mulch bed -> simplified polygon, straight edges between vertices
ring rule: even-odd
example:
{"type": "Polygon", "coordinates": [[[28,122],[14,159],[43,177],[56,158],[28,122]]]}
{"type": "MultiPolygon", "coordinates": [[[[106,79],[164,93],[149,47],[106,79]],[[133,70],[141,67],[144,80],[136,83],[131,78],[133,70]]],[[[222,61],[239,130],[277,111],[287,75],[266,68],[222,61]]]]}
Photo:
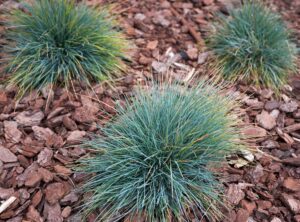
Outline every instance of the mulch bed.
{"type": "MultiPolygon", "coordinates": [[[[198,75],[207,74],[207,61],[210,54],[203,45],[203,39],[207,36],[216,13],[225,13],[239,1],[218,0],[163,1],[151,0],[144,1],[136,0],[112,1],[91,0],[87,2],[94,5],[102,2],[117,3],[114,9],[127,36],[132,39],[134,51],[130,52],[131,61],[126,76],[118,80],[113,88],[107,83],[95,85],[93,91],[77,85],[75,94],[60,88],[44,89],[41,95],[34,92],[17,102],[15,96],[17,89],[0,86],[0,200],[6,200],[13,196],[17,198],[4,212],[0,213],[0,221],[14,222],[29,221],[39,222],[44,221],[58,222],[63,221],[83,221],[76,212],[84,195],[77,192],[75,188],[86,179],[86,175],[71,172],[68,166],[82,156],[89,155],[89,151],[80,147],[77,143],[83,138],[88,138],[89,133],[97,131],[97,124],[102,125],[114,115],[116,103],[121,103],[125,96],[130,96],[134,87],[156,76],[162,78],[167,74],[173,78],[184,81],[198,75]]],[[[226,188],[225,197],[234,207],[228,212],[224,212],[228,218],[223,221],[232,222],[300,222],[300,77],[295,77],[278,98],[270,90],[241,85],[234,86],[231,90],[242,96],[242,108],[244,122],[251,125],[245,133],[253,136],[251,144],[263,151],[252,154],[245,154],[231,158],[224,168],[225,173],[224,184],[226,188]]],[[[281,12],[291,28],[295,29],[295,40],[298,45],[300,41],[300,4],[298,0],[284,1],[269,1],[274,9],[281,12]]],[[[0,1],[0,10],[11,7],[18,7],[18,3],[11,1],[0,1]]],[[[95,220],[95,215],[91,215],[87,220],[91,222],[95,220]]],[[[0,37],[4,30],[0,25],[0,37]]]]}

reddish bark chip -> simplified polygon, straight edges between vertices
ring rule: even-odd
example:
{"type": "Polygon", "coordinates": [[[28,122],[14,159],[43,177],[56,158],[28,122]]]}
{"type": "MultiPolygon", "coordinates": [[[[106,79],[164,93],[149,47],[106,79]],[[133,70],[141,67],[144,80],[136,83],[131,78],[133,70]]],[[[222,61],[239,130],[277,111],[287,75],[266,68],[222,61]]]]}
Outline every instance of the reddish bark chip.
{"type": "Polygon", "coordinates": [[[235,222],[248,222],[248,219],[250,215],[249,214],[247,210],[241,208],[241,209],[238,210],[237,213],[235,222]]]}
{"type": "Polygon", "coordinates": [[[3,163],[7,163],[16,162],[17,160],[17,156],[10,151],[10,150],[6,148],[1,145],[0,146],[0,159],[3,163]]]}
{"type": "Polygon", "coordinates": [[[67,192],[66,187],[63,183],[60,183],[56,182],[58,183],[53,183],[48,185],[44,191],[45,193],[45,198],[50,204],[54,204],[58,202],[59,200],[63,198],[63,197],[66,193],[67,192]]]}
{"type": "Polygon", "coordinates": [[[295,192],[300,191],[300,179],[295,179],[290,177],[286,179],[285,179],[282,185],[285,188],[290,191],[291,191],[295,192]]]}
{"type": "Polygon", "coordinates": [[[30,220],[30,221],[37,222],[42,222],[44,221],[42,217],[41,217],[39,213],[34,207],[34,206],[31,205],[31,207],[30,205],[26,214],[26,218],[30,220]]]}

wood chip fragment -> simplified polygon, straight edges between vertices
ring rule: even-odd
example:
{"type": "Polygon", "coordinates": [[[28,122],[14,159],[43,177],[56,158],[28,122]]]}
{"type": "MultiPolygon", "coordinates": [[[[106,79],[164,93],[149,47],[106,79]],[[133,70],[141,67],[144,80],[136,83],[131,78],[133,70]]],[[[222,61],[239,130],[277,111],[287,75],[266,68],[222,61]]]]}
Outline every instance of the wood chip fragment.
{"type": "Polygon", "coordinates": [[[0,214],[6,210],[17,198],[15,196],[11,196],[11,197],[2,203],[0,207],[0,214]]]}
{"type": "Polygon", "coordinates": [[[281,129],[277,127],[276,130],[277,134],[287,143],[290,145],[292,145],[294,143],[294,139],[286,133],[283,132],[282,129],[281,129]]]}
{"type": "Polygon", "coordinates": [[[287,133],[293,132],[299,130],[300,130],[300,123],[296,123],[298,124],[295,124],[285,127],[283,131],[287,133]]]}
{"type": "Polygon", "coordinates": [[[191,26],[190,25],[188,21],[181,15],[172,7],[170,8],[173,14],[178,18],[180,18],[180,20],[184,26],[186,26],[188,28],[189,32],[197,42],[198,44],[203,45],[204,45],[204,41],[201,36],[200,33],[199,33],[191,26]]]}

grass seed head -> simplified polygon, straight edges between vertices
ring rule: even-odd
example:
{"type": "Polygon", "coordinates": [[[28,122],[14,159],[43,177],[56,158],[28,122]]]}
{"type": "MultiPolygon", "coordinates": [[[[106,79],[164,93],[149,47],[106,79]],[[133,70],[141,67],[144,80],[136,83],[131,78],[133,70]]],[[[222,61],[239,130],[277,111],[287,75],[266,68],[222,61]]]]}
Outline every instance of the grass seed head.
{"type": "Polygon", "coordinates": [[[9,59],[9,71],[13,73],[9,83],[19,85],[21,93],[35,89],[39,90],[48,84],[54,84],[58,83],[68,86],[72,80],[79,80],[89,84],[91,80],[98,81],[104,80],[117,73],[122,66],[121,60],[127,47],[126,41],[119,32],[115,29],[115,22],[109,14],[108,10],[104,9],[100,10],[88,7],[82,4],[77,4],[72,0],[36,0],[31,4],[26,4],[25,10],[16,10],[11,16],[7,25],[9,29],[8,38],[15,43],[8,48],[10,54],[9,59]]]}
{"type": "Polygon", "coordinates": [[[85,214],[99,208],[101,221],[115,221],[119,218],[126,217],[133,221],[138,216],[144,217],[148,221],[186,221],[191,214],[199,220],[205,213],[208,218],[220,218],[222,214],[219,209],[222,204],[220,197],[222,192],[221,185],[216,174],[209,169],[219,167],[227,155],[244,147],[241,142],[239,124],[235,110],[236,104],[229,96],[220,96],[220,88],[201,82],[197,87],[189,88],[184,86],[170,85],[154,86],[148,91],[140,91],[133,100],[124,107],[119,109],[116,118],[101,129],[101,135],[94,135],[90,141],[85,142],[87,146],[99,151],[98,155],[80,160],[79,170],[85,172],[90,173],[94,176],[84,187],[85,192],[92,192],[91,197],[84,206],[85,214]]]}
{"type": "Polygon", "coordinates": [[[214,65],[215,71],[221,74],[225,79],[232,80],[241,80],[263,86],[272,88],[276,91],[282,87],[286,82],[288,75],[295,70],[295,47],[290,41],[289,33],[279,15],[271,11],[260,3],[254,1],[245,4],[239,9],[233,10],[228,18],[221,18],[218,26],[216,26],[216,32],[210,35],[209,46],[214,52],[216,61],[214,65]]]}

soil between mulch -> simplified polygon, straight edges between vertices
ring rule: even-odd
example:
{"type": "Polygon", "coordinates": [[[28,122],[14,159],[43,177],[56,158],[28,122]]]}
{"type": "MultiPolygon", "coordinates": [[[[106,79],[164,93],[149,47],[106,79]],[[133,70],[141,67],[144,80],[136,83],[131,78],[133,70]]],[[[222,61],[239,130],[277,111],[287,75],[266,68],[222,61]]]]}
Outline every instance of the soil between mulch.
{"type": "MultiPolygon", "coordinates": [[[[16,222],[25,221],[83,221],[75,211],[83,196],[73,189],[85,180],[85,175],[72,173],[67,166],[78,158],[90,154],[77,143],[80,139],[88,137],[88,133],[97,131],[96,124],[105,124],[115,113],[114,106],[126,96],[130,96],[135,85],[143,83],[152,78],[152,74],[159,77],[172,67],[171,77],[180,80],[190,77],[186,73],[196,75],[205,74],[207,61],[209,54],[199,39],[205,38],[216,13],[225,13],[239,1],[214,0],[190,1],[125,0],[108,2],[117,3],[114,12],[119,15],[121,24],[125,32],[134,44],[135,48],[129,55],[133,58],[125,77],[117,82],[113,89],[107,84],[94,85],[94,92],[81,86],[76,87],[76,95],[59,88],[53,90],[45,89],[41,95],[34,93],[24,97],[18,104],[14,98],[17,88],[0,88],[0,200],[6,200],[13,195],[17,198],[7,210],[0,214],[0,221],[16,222]]],[[[229,212],[225,212],[228,222],[296,222],[300,220],[300,77],[293,77],[289,88],[281,93],[280,98],[274,96],[270,90],[241,85],[234,86],[231,90],[243,95],[244,122],[254,125],[245,133],[253,135],[253,144],[267,154],[256,152],[253,160],[251,155],[237,156],[226,165],[224,183],[226,190],[226,197],[233,207],[229,212]]],[[[269,1],[274,9],[281,12],[291,28],[295,29],[295,40],[299,45],[300,35],[300,4],[298,0],[284,1],[269,1]]],[[[12,1],[0,1],[0,9],[18,7],[19,3],[12,1]]],[[[88,4],[96,4],[109,1],[89,0],[88,4]]],[[[5,43],[2,37],[4,30],[0,25],[0,43],[5,43]]],[[[87,221],[94,221],[95,215],[91,215],[87,221]]]]}

